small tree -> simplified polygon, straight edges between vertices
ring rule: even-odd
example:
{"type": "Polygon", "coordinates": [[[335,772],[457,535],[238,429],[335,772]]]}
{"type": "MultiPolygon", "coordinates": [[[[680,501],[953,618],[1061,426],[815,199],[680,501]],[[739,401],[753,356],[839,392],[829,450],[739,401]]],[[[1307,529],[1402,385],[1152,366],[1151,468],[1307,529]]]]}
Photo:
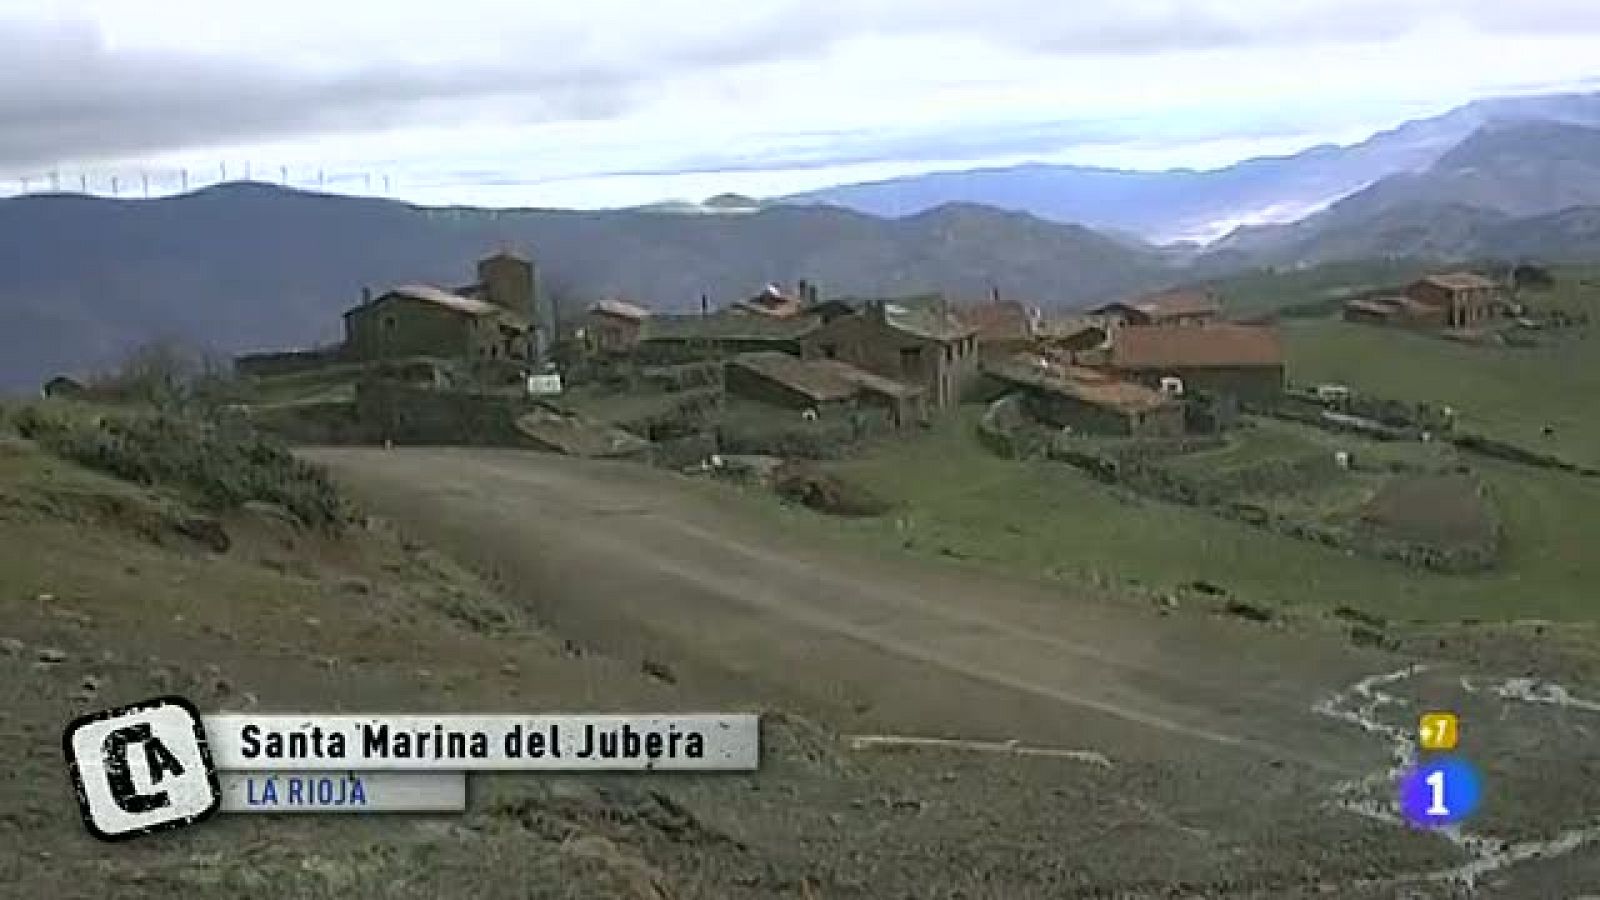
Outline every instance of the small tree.
{"type": "Polygon", "coordinates": [[[1539,265],[1525,262],[1516,266],[1513,270],[1510,279],[1514,288],[1520,291],[1525,289],[1542,290],[1548,290],[1554,287],[1555,279],[1548,269],[1539,265]]]}
{"type": "Polygon", "coordinates": [[[171,337],[140,344],[112,371],[92,380],[90,390],[92,394],[115,402],[148,405],[163,409],[176,409],[195,404],[211,407],[238,398],[238,387],[230,361],[171,337]]]}

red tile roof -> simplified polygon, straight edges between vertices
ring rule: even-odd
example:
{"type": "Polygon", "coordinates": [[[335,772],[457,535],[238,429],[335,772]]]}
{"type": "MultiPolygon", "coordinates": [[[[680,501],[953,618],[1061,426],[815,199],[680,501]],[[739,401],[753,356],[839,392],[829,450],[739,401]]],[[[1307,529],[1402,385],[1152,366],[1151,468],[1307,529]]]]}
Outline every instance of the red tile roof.
{"type": "Polygon", "coordinates": [[[1003,300],[964,307],[957,311],[963,322],[974,328],[980,341],[1028,340],[1032,335],[1029,312],[1020,302],[1003,300]]]}
{"type": "Polygon", "coordinates": [[[1152,318],[1163,318],[1202,315],[1215,315],[1220,313],[1220,305],[1215,296],[1205,290],[1184,288],[1150,294],[1132,301],[1129,305],[1152,318]]]}
{"type": "Polygon", "coordinates": [[[1214,324],[1187,328],[1170,328],[1129,326],[1114,332],[1110,364],[1116,369],[1209,368],[1276,366],[1284,364],[1284,352],[1280,334],[1275,327],[1237,324],[1214,324]]]}
{"type": "Polygon", "coordinates": [[[1086,403],[1122,413],[1148,412],[1173,405],[1177,402],[1166,395],[1139,384],[1115,379],[1095,370],[1058,366],[1035,357],[1019,355],[985,368],[991,375],[1011,383],[1065,395],[1086,403]]]}
{"type": "Polygon", "coordinates": [[[1452,291],[1492,289],[1498,287],[1495,282],[1472,272],[1460,271],[1458,272],[1436,274],[1421,279],[1421,281],[1452,291]]]}

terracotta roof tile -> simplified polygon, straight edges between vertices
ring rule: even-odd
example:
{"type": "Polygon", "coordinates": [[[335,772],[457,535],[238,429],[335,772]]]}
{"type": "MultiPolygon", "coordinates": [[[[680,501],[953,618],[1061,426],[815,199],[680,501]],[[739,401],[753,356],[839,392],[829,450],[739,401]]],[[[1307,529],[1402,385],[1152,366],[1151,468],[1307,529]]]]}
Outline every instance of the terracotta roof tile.
{"type": "Polygon", "coordinates": [[[1032,330],[1029,311],[1017,301],[1001,301],[964,307],[958,310],[958,314],[963,321],[976,330],[977,335],[981,341],[1027,340],[1032,336],[1032,330]]]}
{"type": "Polygon", "coordinates": [[[1015,384],[1058,393],[1090,404],[1124,413],[1148,412],[1173,405],[1177,402],[1166,395],[1139,384],[1115,379],[1097,371],[1054,365],[1035,357],[1017,356],[984,368],[993,376],[1015,384]]]}
{"type": "Polygon", "coordinates": [[[1118,369],[1196,368],[1214,368],[1283,365],[1284,353],[1280,333],[1274,327],[1237,324],[1214,324],[1187,328],[1127,327],[1115,331],[1111,351],[1111,366],[1118,369]]]}
{"type": "Polygon", "coordinates": [[[1458,272],[1436,274],[1421,279],[1422,282],[1429,283],[1448,290],[1471,290],[1492,289],[1498,287],[1495,282],[1473,272],[1460,271],[1458,272]]]}
{"type": "Polygon", "coordinates": [[[1214,295],[1200,289],[1173,289],[1144,296],[1133,301],[1129,305],[1154,318],[1200,315],[1214,315],[1220,313],[1220,304],[1214,295]]]}

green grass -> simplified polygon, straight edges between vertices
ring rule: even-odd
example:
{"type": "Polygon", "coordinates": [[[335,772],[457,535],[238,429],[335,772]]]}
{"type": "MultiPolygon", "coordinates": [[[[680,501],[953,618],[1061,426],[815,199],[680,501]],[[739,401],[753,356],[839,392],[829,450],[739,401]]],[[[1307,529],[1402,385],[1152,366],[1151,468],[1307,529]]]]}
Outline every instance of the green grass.
{"type": "Polygon", "coordinates": [[[1261,419],[1255,421],[1255,427],[1229,435],[1228,443],[1221,448],[1182,455],[1163,461],[1163,466],[1176,474],[1191,477],[1210,477],[1244,471],[1274,459],[1301,459],[1332,454],[1321,442],[1310,439],[1306,433],[1311,430],[1298,427],[1290,423],[1261,419]]]}
{"type": "Polygon", "coordinates": [[[260,379],[253,384],[250,393],[250,402],[255,405],[282,405],[313,402],[338,401],[352,401],[354,397],[354,385],[363,368],[359,363],[329,366],[308,371],[260,379]]]}
{"type": "Polygon", "coordinates": [[[657,389],[643,389],[628,391],[617,391],[595,386],[586,385],[569,390],[561,399],[563,405],[580,414],[599,421],[614,423],[630,423],[671,412],[684,395],[657,389]]]}
{"type": "Polygon", "coordinates": [[[884,551],[961,557],[1028,574],[1081,579],[1092,574],[1167,589],[1199,579],[1211,581],[1252,602],[1328,609],[1347,604],[1389,617],[1432,620],[1524,618],[1585,619],[1595,615],[1594,585],[1600,584],[1600,555],[1593,551],[1600,534],[1600,482],[1507,464],[1481,465],[1510,532],[1504,567],[1492,574],[1469,576],[1434,574],[1269,533],[1196,510],[1133,497],[1100,484],[1059,463],[1007,461],[987,453],[971,435],[977,410],[964,410],[918,440],[882,445],[871,456],[834,466],[841,474],[861,480],[902,510],[881,520],[840,521],[804,514],[793,521],[884,551]]]}
{"type": "Polygon", "coordinates": [[[1440,468],[1453,460],[1454,450],[1447,445],[1372,441],[1353,435],[1335,434],[1295,422],[1253,417],[1251,427],[1231,433],[1225,447],[1182,455],[1163,461],[1163,466],[1176,474],[1197,478],[1210,478],[1238,473],[1277,460],[1327,459],[1331,464],[1333,455],[1340,451],[1352,452],[1360,468],[1369,469],[1399,463],[1432,470],[1440,468]]]}
{"type": "Polygon", "coordinates": [[[1405,401],[1451,404],[1458,411],[1458,429],[1480,433],[1586,465],[1600,465],[1600,417],[1593,414],[1595,398],[1600,397],[1600,336],[1573,337],[1545,347],[1526,349],[1462,345],[1419,334],[1341,322],[1321,321],[1290,324],[1285,329],[1291,377],[1301,383],[1338,382],[1373,395],[1405,401]],[[1549,438],[1542,433],[1547,425],[1556,430],[1549,438]]]}
{"type": "Polygon", "coordinates": [[[1214,286],[1221,296],[1227,316],[1243,318],[1299,307],[1336,306],[1349,294],[1398,286],[1424,274],[1426,269],[1422,264],[1402,261],[1388,262],[1332,262],[1304,270],[1251,272],[1215,282],[1214,286]]]}

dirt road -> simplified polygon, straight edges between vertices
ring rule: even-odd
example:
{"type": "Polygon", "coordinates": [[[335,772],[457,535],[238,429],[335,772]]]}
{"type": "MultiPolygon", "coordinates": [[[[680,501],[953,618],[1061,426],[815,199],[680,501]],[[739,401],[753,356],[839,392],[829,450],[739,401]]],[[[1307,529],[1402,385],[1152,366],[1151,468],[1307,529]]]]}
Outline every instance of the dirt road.
{"type": "Polygon", "coordinates": [[[743,699],[803,704],[852,729],[895,728],[984,738],[1081,745],[1117,757],[1191,758],[1202,748],[1293,761],[1335,776],[1354,776],[1382,758],[1311,709],[1318,697],[1388,662],[1332,643],[1273,633],[1259,626],[1183,615],[1163,618],[1148,610],[963,570],[867,558],[778,530],[772,522],[733,509],[672,475],[642,468],[509,452],[439,449],[435,450],[326,450],[315,453],[371,504],[502,570],[562,634],[578,633],[612,653],[631,652],[710,677],[738,676],[764,686],[743,699]]]}
{"type": "MultiPolygon", "coordinates": [[[[996,574],[975,567],[869,556],[818,529],[793,525],[725,489],[650,469],[502,449],[316,449],[307,455],[329,467],[363,503],[444,549],[497,574],[501,588],[560,633],[665,673],[697,702],[800,711],[841,732],[1016,742],[1066,751],[1048,775],[1020,767],[986,789],[969,821],[938,828],[928,840],[964,846],[1060,841],[1051,864],[1086,865],[1072,844],[1116,846],[1119,885],[1140,885],[1139,871],[1212,873],[1191,883],[1208,895],[1287,896],[1336,890],[1355,896],[1454,896],[1463,886],[1496,896],[1521,896],[1507,871],[1576,885],[1565,872],[1588,872],[1600,831],[1585,818],[1600,798],[1589,782],[1563,777],[1596,763],[1595,753],[1563,739],[1568,712],[1464,690],[1482,676],[1470,660],[1410,657],[1354,646],[1332,627],[1277,628],[1187,607],[1164,614],[1147,603],[996,574]],[[1474,709],[1474,740],[1488,752],[1497,794],[1477,831],[1442,837],[1405,828],[1388,813],[1395,766],[1413,755],[1414,718],[1423,707],[1474,709]],[[1075,794],[1079,808],[1040,805],[1040,797],[1075,794]],[[1105,802],[1135,813],[1106,824],[1105,802]],[[1516,761],[1536,752],[1536,766],[1516,761]]],[[[924,761],[906,763],[908,777],[925,777],[924,761]]]]}

